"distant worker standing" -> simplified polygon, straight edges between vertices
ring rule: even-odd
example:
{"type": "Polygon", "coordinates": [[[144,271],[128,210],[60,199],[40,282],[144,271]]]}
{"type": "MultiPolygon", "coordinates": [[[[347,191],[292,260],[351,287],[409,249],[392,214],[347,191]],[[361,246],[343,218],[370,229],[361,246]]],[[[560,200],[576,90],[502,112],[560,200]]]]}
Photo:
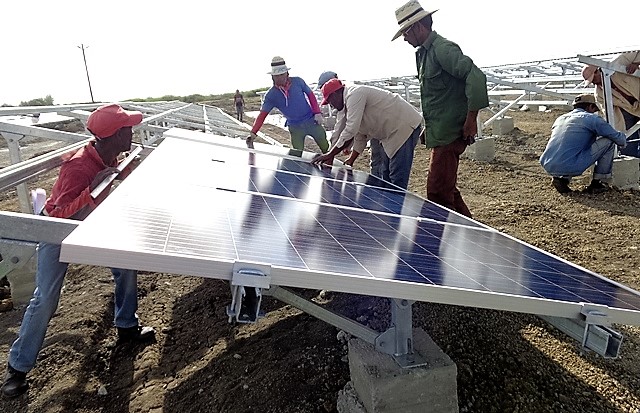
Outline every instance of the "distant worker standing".
{"type": "Polygon", "coordinates": [[[427,198],[432,201],[469,217],[471,214],[457,187],[457,177],[460,156],[469,144],[473,144],[478,128],[477,117],[480,109],[489,105],[485,75],[468,56],[464,55],[458,45],[444,38],[432,30],[432,12],[424,10],[417,0],[412,0],[395,11],[399,29],[391,41],[401,36],[416,49],[416,60],[421,92],[421,104],[426,130],[426,147],[432,148],[427,183],[427,198]]]}
{"type": "Polygon", "coordinates": [[[541,166],[552,176],[552,184],[559,193],[568,193],[572,191],[569,184],[571,178],[580,175],[591,166],[595,164],[592,181],[584,191],[588,193],[600,193],[609,189],[601,180],[611,177],[615,144],[623,148],[626,144],[625,134],[616,130],[596,113],[600,110],[593,95],[584,94],[578,96],[574,99],[572,111],[557,118],[552,127],[551,137],[540,159],[541,166]]]}
{"type": "Polygon", "coordinates": [[[272,59],[270,73],[274,85],[267,91],[259,114],[255,120],[250,135],[247,139],[248,145],[255,140],[257,133],[262,126],[266,117],[273,108],[277,108],[286,118],[286,124],[291,135],[291,142],[294,149],[303,150],[305,138],[308,134],[313,138],[322,152],[326,152],[329,147],[325,131],[322,125],[322,115],[315,95],[302,78],[289,76],[289,68],[282,57],[277,56],[272,59]]]}
{"type": "Polygon", "coordinates": [[[243,95],[242,95],[238,89],[237,89],[234,96],[234,103],[236,110],[237,119],[242,122],[243,120],[244,105],[245,103],[243,95]]]}

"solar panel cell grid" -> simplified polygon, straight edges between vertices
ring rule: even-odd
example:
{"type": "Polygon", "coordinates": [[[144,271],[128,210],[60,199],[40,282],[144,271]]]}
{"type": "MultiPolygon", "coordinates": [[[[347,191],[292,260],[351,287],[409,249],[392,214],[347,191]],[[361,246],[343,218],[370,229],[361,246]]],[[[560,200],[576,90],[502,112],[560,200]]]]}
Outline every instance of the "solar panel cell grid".
{"type": "MultiPolygon", "coordinates": [[[[219,148],[209,144],[166,139],[120,187],[65,240],[62,255],[71,261],[92,263],[86,252],[105,257],[101,265],[124,266],[136,261],[140,269],[169,270],[181,265],[190,275],[207,263],[229,263],[229,272],[234,261],[271,264],[274,280],[280,268],[283,274],[297,274],[296,279],[283,277],[277,285],[310,286],[324,283],[322,289],[367,293],[386,285],[391,297],[399,290],[434,300],[459,301],[459,305],[473,305],[475,300],[493,308],[519,310],[499,297],[515,296],[540,305],[540,313],[548,312],[549,303],[594,303],[640,314],[640,295],[588,271],[428,202],[413,194],[355,183],[331,168],[318,169],[301,160],[281,159],[270,154],[252,153],[245,149],[219,148]],[[166,173],[168,161],[174,153],[186,162],[166,173]],[[225,162],[211,162],[212,149],[224,155],[225,162]],[[119,236],[98,238],[92,235],[106,230],[119,236]],[[183,153],[188,149],[196,152],[188,163],[183,153]],[[438,294],[430,292],[433,287],[441,288],[438,294]]],[[[219,276],[199,269],[201,276],[219,276]]]]}

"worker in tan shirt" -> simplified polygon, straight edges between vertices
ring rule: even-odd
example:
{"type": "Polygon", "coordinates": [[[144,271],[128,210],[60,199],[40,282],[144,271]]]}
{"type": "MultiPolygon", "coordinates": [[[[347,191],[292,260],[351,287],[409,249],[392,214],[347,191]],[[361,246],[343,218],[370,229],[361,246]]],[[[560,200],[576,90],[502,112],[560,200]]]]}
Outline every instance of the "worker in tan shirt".
{"type": "Polygon", "coordinates": [[[408,187],[409,178],[415,149],[421,130],[422,115],[409,103],[396,94],[379,88],[363,85],[354,85],[346,86],[338,79],[330,79],[322,88],[323,99],[322,105],[329,104],[338,111],[338,121],[332,137],[333,144],[328,152],[315,158],[313,163],[332,163],[334,157],[353,140],[351,156],[344,163],[350,166],[365,148],[369,139],[377,139],[383,148],[382,173],[383,179],[404,189],[408,187]]]}
{"type": "MultiPolygon", "coordinates": [[[[640,121],[640,77],[632,75],[636,71],[640,62],[640,51],[624,52],[611,62],[625,67],[627,74],[616,72],[610,78],[611,81],[613,105],[613,125],[616,130],[621,131],[625,131],[640,121]]],[[[596,85],[596,99],[605,109],[602,71],[596,66],[589,65],[583,68],[582,74],[585,80],[589,83],[596,85]]],[[[636,157],[640,157],[640,147],[637,141],[639,137],[638,131],[632,135],[627,140],[636,141],[628,145],[621,153],[627,155],[636,157]]]]}

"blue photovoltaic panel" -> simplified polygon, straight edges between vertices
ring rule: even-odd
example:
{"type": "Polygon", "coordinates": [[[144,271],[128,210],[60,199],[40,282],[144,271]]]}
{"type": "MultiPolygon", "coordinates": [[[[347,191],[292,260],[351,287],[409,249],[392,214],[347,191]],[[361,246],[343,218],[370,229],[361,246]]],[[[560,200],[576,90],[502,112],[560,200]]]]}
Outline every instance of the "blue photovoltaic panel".
{"type": "Polygon", "coordinates": [[[276,148],[287,157],[263,153],[249,152],[245,149],[231,148],[184,141],[171,140],[162,144],[168,146],[161,155],[147,161],[162,164],[181,163],[181,172],[189,175],[195,184],[210,187],[236,191],[255,192],[277,196],[290,197],[314,203],[321,202],[335,205],[429,219],[480,227],[478,223],[423,199],[414,194],[400,189],[382,180],[361,171],[341,168],[319,167],[308,162],[311,157],[307,152],[301,156],[290,156],[290,152],[300,155],[301,151],[293,151],[276,148]],[[184,157],[183,163],[176,159],[179,155],[184,157]]]}
{"type": "Polygon", "coordinates": [[[583,303],[607,307],[622,322],[640,325],[640,295],[634,291],[503,234],[451,213],[445,216],[437,206],[428,220],[429,202],[411,194],[336,179],[337,173],[326,167],[328,177],[316,175],[314,169],[305,169],[304,161],[270,159],[268,155],[241,149],[225,149],[232,161],[212,162],[208,147],[213,145],[197,144],[198,150],[189,163],[180,161],[169,167],[168,159],[181,159],[193,142],[166,139],[118,189],[63,242],[62,258],[74,262],[189,274],[228,279],[234,262],[270,264],[273,285],[314,288],[484,307],[562,316],[578,314],[583,303]],[[286,171],[278,171],[279,166],[288,166],[297,164],[286,171]],[[98,237],[93,234],[115,234],[98,237]]]}

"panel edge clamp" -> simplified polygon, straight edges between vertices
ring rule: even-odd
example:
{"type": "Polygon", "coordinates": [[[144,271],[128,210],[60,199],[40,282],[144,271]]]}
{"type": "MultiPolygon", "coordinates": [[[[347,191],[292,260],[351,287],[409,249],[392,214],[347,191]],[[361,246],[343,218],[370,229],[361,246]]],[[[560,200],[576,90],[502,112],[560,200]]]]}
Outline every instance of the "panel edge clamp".
{"type": "Polygon", "coordinates": [[[590,304],[583,304],[580,312],[584,317],[584,322],[587,324],[591,324],[603,326],[611,326],[611,322],[607,313],[608,307],[590,304]]]}
{"type": "Polygon", "coordinates": [[[582,348],[592,350],[606,358],[617,358],[619,353],[623,338],[622,334],[616,331],[611,328],[611,321],[607,312],[609,308],[606,306],[583,303],[580,313],[584,318],[584,327],[582,339],[582,348]]]}
{"type": "Polygon", "coordinates": [[[229,319],[229,323],[255,323],[261,315],[260,308],[262,297],[262,289],[269,289],[271,280],[271,265],[240,262],[234,262],[232,277],[230,283],[232,299],[231,304],[227,306],[226,312],[229,319]]]}

